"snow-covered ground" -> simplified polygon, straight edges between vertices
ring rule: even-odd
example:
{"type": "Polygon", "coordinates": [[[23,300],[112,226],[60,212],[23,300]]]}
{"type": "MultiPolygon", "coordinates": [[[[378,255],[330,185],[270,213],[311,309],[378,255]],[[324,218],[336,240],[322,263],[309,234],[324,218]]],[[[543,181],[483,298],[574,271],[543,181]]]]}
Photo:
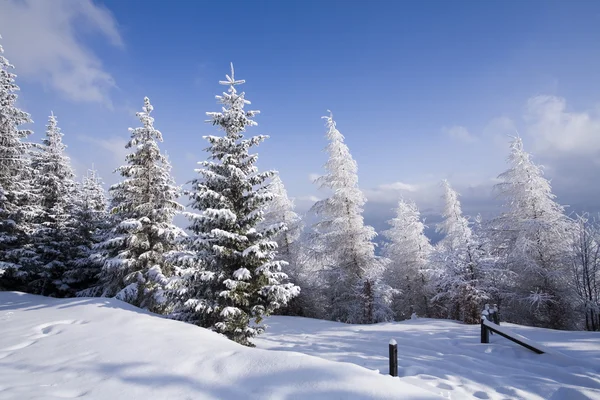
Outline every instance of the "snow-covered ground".
{"type": "Polygon", "coordinates": [[[99,400],[141,400],[262,399],[435,399],[439,397],[414,385],[349,363],[340,363],[296,353],[250,349],[232,342],[212,332],[184,323],[165,319],[145,312],[117,300],[107,299],[55,299],[16,293],[0,292],[0,398],[13,400],[81,398],[99,400]]]}
{"type": "Polygon", "coordinates": [[[329,360],[353,363],[372,370],[378,370],[383,374],[388,373],[388,344],[391,338],[398,342],[399,380],[419,386],[453,399],[512,399],[569,400],[600,399],[600,333],[558,331],[507,324],[501,325],[543,346],[550,353],[539,355],[497,335],[490,335],[490,344],[480,344],[480,327],[465,325],[452,321],[428,319],[420,319],[394,323],[384,323],[372,325],[349,325],[326,321],[301,318],[276,316],[269,318],[267,332],[255,341],[259,348],[299,352],[324,358],[329,360]]]}
{"type": "Polygon", "coordinates": [[[53,399],[67,398],[106,399],[313,399],[434,399],[445,398],[586,400],[600,398],[600,333],[554,331],[503,324],[510,329],[549,349],[551,354],[538,355],[496,335],[492,336],[490,345],[479,344],[479,326],[467,326],[449,321],[422,319],[397,323],[356,326],[303,318],[270,317],[268,332],[254,341],[260,349],[245,348],[207,330],[147,313],[120,301],[109,299],[55,299],[16,293],[0,292],[0,400],[53,399]],[[400,378],[388,377],[388,341],[393,338],[398,342],[400,378]]]}

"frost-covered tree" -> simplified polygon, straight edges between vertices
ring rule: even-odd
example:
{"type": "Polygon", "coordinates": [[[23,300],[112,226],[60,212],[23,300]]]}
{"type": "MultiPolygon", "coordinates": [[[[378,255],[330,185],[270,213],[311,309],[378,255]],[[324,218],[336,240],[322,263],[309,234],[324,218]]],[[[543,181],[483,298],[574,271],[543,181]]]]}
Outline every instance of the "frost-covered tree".
{"type": "Polygon", "coordinates": [[[468,323],[475,323],[479,322],[481,310],[489,295],[487,288],[488,283],[485,268],[485,255],[478,237],[473,234],[468,218],[463,215],[457,192],[444,179],[444,205],[442,214],[443,220],[436,228],[437,232],[443,234],[444,238],[436,244],[432,259],[435,266],[435,280],[436,294],[433,301],[444,309],[448,317],[468,323]]]}
{"type": "Polygon", "coordinates": [[[572,231],[575,225],[564,215],[564,208],[556,202],[549,182],[543,175],[543,170],[531,160],[530,155],[524,150],[521,138],[517,137],[511,143],[511,150],[508,160],[511,168],[498,176],[501,181],[496,188],[505,201],[503,214],[494,221],[494,233],[495,247],[503,251],[502,257],[507,266],[517,277],[513,282],[517,301],[513,303],[511,318],[518,322],[527,323],[552,328],[568,328],[572,322],[567,290],[567,278],[569,274],[569,250],[572,245],[572,231]]]}
{"type": "Polygon", "coordinates": [[[372,323],[390,318],[389,302],[390,292],[388,287],[382,284],[381,279],[388,260],[375,255],[375,245],[373,241],[376,235],[373,228],[364,224],[362,213],[366,199],[358,186],[357,165],[344,141],[344,137],[336,127],[335,123],[331,115],[326,118],[329,158],[325,166],[328,173],[316,180],[321,188],[331,190],[332,196],[319,201],[311,209],[320,219],[314,226],[314,236],[318,246],[325,252],[324,263],[329,303],[329,318],[349,323],[372,323]]]}
{"type": "Polygon", "coordinates": [[[429,259],[433,248],[424,233],[425,226],[421,220],[420,213],[415,203],[401,199],[398,204],[395,217],[387,223],[392,227],[382,234],[389,240],[384,246],[384,255],[391,260],[385,274],[385,282],[398,292],[393,297],[392,307],[396,321],[410,318],[413,312],[423,316],[429,316],[429,301],[431,297],[428,289],[429,273],[429,259]]]}
{"type": "Polygon", "coordinates": [[[23,111],[16,106],[18,87],[15,82],[16,75],[10,71],[14,68],[3,55],[3,49],[0,44],[0,288],[24,290],[27,279],[26,264],[31,255],[28,243],[28,237],[31,233],[30,219],[35,212],[33,205],[34,197],[30,187],[31,170],[28,157],[31,145],[24,140],[33,132],[21,128],[22,124],[32,123],[29,114],[23,111]]]}
{"type": "Polygon", "coordinates": [[[262,318],[288,303],[300,291],[293,283],[284,283],[288,277],[281,270],[287,263],[277,258],[277,244],[274,238],[286,227],[283,222],[264,228],[260,227],[265,210],[274,199],[274,195],[269,189],[267,180],[275,175],[273,171],[259,172],[256,166],[257,154],[250,154],[248,150],[265,140],[267,136],[255,136],[244,140],[243,134],[247,127],[257,125],[252,118],[259,112],[244,110],[245,105],[250,104],[243,93],[238,93],[235,87],[246,81],[235,80],[233,66],[226,80],[219,83],[229,87],[227,92],[215,97],[222,106],[222,112],[209,112],[210,122],[224,131],[224,136],[207,136],[209,160],[200,162],[201,167],[197,171],[201,177],[192,180],[191,207],[198,212],[188,214],[190,221],[189,229],[192,233],[187,241],[189,251],[178,256],[180,279],[173,284],[176,301],[174,317],[188,321],[224,334],[231,339],[245,345],[253,345],[248,340],[263,331],[262,318]]]}
{"type": "Polygon", "coordinates": [[[62,280],[67,283],[73,292],[83,296],[94,296],[99,295],[97,281],[104,261],[100,254],[94,251],[95,246],[104,240],[110,228],[110,219],[107,207],[107,201],[102,181],[96,170],[88,170],[87,175],[83,177],[78,195],[75,200],[74,205],[72,224],[73,230],[73,240],[72,244],[74,255],[62,280]]]}
{"type": "Polygon", "coordinates": [[[293,257],[293,246],[300,236],[303,228],[302,220],[294,210],[294,202],[288,198],[288,194],[280,177],[277,173],[272,179],[268,189],[273,193],[274,197],[265,210],[264,220],[260,225],[267,227],[284,223],[286,228],[280,231],[274,238],[278,245],[278,256],[290,263],[293,257]]]}
{"type": "Polygon", "coordinates": [[[582,328],[589,331],[600,331],[600,222],[596,219],[592,219],[586,213],[577,217],[577,228],[574,232],[572,259],[573,292],[575,299],[574,303],[577,310],[582,314],[582,322],[578,325],[582,328]]]}
{"type": "Polygon", "coordinates": [[[148,98],[144,98],[143,111],[136,113],[143,126],[136,128],[130,128],[130,139],[125,148],[134,150],[126,158],[127,164],[116,169],[124,179],[110,188],[111,206],[115,226],[107,239],[97,246],[105,258],[100,278],[103,297],[115,297],[155,312],[164,312],[167,306],[164,290],[168,278],[172,273],[172,267],[164,255],[176,249],[176,241],[184,232],[173,223],[174,216],[184,209],[177,201],[180,195],[180,188],[176,186],[170,172],[172,167],[165,155],[161,154],[158,143],[163,141],[162,133],[154,127],[154,119],[151,115],[153,108],[148,98]]]}
{"type": "Polygon", "coordinates": [[[33,275],[29,280],[29,291],[35,293],[54,296],[65,296],[69,294],[70,287],[63,279],[63,274],[68,270],[68,265],[75,255],[73,243],[73,228],[72,223],[74,202],[77,195],[77,186],[74,180],[75,176],[69,160],[65,153],[66,147],[62,140],[63,135],[58,125],[56,117],[52,114],[49,118],[46,131],[46,136],[39,147],[38,151],[32,154],[31,165],[35,172],[33,180],[33,188],[37,192],[40,210],[38,214],[34,217],[35,227],[30,239],[35,253],[29,271],[33,275]]]}
{"type": "MultiPolygon", "coordinates": [[[[266,209],[264,216],[264,221],[259,225],[263,228],[269,228],[276,225],[285,224],[286,228],[273,237],[278,246],[277,255],[278,259],[284,260],[288,263],[283,270],[288,276],[291,282],[301,287],[304,287],[303,283],[307,278],[302,268],[304,264],[301,262],[300,245],[299,241],[303,228],[302,218],[294,211],[294,202],[289,197],[280,176],[277,173],[272,179],[268,189],[273,193],[274,197],[266,209]]],[[[280,311],[290,315],[303,315],[304,292],[301,292],[299,296],[294,297],[287,306],[280,311]]]]}

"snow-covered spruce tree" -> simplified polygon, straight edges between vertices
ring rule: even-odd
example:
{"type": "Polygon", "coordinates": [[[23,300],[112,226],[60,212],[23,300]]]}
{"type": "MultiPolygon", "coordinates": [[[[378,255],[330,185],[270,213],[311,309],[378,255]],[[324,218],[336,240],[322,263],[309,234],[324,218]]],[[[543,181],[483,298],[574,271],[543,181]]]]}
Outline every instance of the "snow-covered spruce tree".
{"type": "Polygon", "coordinates": [[[445,237],[436,244],[432,259],[435,266],[435,276],[434,281],[436,293],[433,299],[435,304],[442,307],[448,317],[468,323],[478,323],[483,305],[489,297],[486,287],[488,283],[484,267],[485,255],[478,237],[472,233],[469,220],[463,215],[457,192],[444,179],[444,206],[442,214],[443,220],[436,228],[437,232],[442,233],[445,237]]]}
{"type": "Polygon", "coordinates": [[[172,266],[165,257],[167,253],[176,249],[176,240],[185,233],[173,223],[174,216],[184,209],[177,201],[181,191],[175,184],[170,172],[171,166],[166,157],[161,153],[157,142],[162,142],[163,138],[161,132],[154,128],[154,118],[150,115],[153,109],[148,98],[144,98],[143,112],[136,113],[143,126],[130,129],[131,138],[125,147],[134,151],[126,156],[127,164],[116,169],[124,179],[110,188],[111,202],[111,212],[114,217],[114,227],[105,241],[99,244],[97,248],[105,258],[100,277],[101,295],[107,297],[114,297],[154,312],[166,312],[167,304],[164,292],[167,279],[172,273],[172,266]]]}
{"type": "Polygon", "coordinates": [[[31,145],[24,140],[33,132],[19,128],[21,125],[32,122],[28,113],[21,110],[16,106],[18,86],[14,83],[16,75],[10,71],[14,68],[3,55],[3,49],[0,44],[0,289],[25,290],[28,276],[26,269],[27,259],[31,256],[28,243],[28,237],[31,232],[30,219],[35,212],[30,183],[31,173],[28,156],[31,145]]]}
{"type": "Polygon", "coordinates": [[[311,210],[321,219],[314,226],[314,236],[320,248],[326,253],[323,258],[327,283],[326,294],[329,300],[329,317],[334,320],[350,323],[372,323],[391,318],[391,311],[388,306],[391,294],[389,287],[381,283],[382,275],[389,260],[375,255],[375,245],[373,241],[376,234],[373,228],[364,224],[362,213],[366,200],[358,186],[357,165],[344,141],[344,136],[339,132],[331,115],[324,117],[328,131],[327,136],[329,143],[327,150],[329,158],[325,166],[328,173],[317,180],[321,188],[328,189],[333,192],[331,196],[316,203],[311,210]]]}
{"type": "Polygon", "coordinates": [[[429,258],[433,248],[424,233],[425,226],[421,220],[419,211],[415,203],[401,199],[396,210],[396,217],[387,222],[392,227],[382,234],[389,240],[384,246],[384,255],[391,260],[385,274],[385,282],[399,292],[393,297],[392,308],[396,320],[403,320],[411,317],[413,311],[419,315],[429,317],[429,301],[431,297],[428,289],[429,273],[429,258]]]}
{"type": "Polygon", "coordinates": [[[99,296],[97,282],[104,261],[100,254],[94,251],[94,247],[106,239],[106,235],[110,228],[110,223],[105,192],[96,170],[88,170],[87,175],[83,177],[74,205],[72,224],[73,230],[73,239],[72,244],[74,255],[64,275],[63,281],[70,287],[73,292],[81,296],[99,296]]]}
{"type": "Polygon", "coordinates": [[[503,256],[505,264],[517,277],[514,281],[514,289],[518,301],[513,302],[509,315],[515,322],[526,323],[551,328],[568,328],[572,326],[572,306],[569,302],[568,283],[570,261],[569,251],[572,247],[574,223],[565,216],[563,207],[556,202],[549,181],[544,178],[542,169],[532,161],[529,154],[524,150],[521,138],[517,137],[511,143],[511,152],[508,160],[511,168],[498,176],[502,182],[495,187],[505,200],[504,213],[494,221],[495,248],[505,249],[503,256]]]}
{"type": "MultiPolygon", "coordinates": [[[[291,282],[303,288],[302,284],[307,278],[303,273],[302,268],[303,264],[300,262],[299,245],[299,241],[303,228],[302,220],[294,210],[294,202],[289,199],[284,185],[278,173],[272,179],[269,185],[269,190],[273,193],[274,197],[265,210],[264,220],[259,227],[268,229],[273,226],[277,226],[283,223],[287,228],[280,231],[274,238],[278,246],[277,258],[286,261],[287,265],[283,270],[286,274],[291,282]]],[[[290,300],[287,306],[280,309],[278,313],[289,315],[303,315],[303,299],[304,295],[303,290],[299,295],[290,300]]]]}
{"type": "Polygon", "coordinates": [[[243,134],[247,127],[257,125],[252,118],[259,112],[244,110],[245,105],[250,104],[243,93],[238,93],[235,87],[246,81],[235,80],[233,65],[227,79],[219,83],[229,87],[227,92],[215,97],[222,106],[222,112],[209,112],[210,122],[224,131],[224,136],[207,136],[209,160],[198,163],[203,167],[196,170],[201,176],[192,181],[191,206],[198,213],[189,213],[191,235],[187,241],[188,251],[179,257],[179,279],[175,282],[173,291],[176,301],[173,316],[214,330],[241,344],[252,346],[250,339],[263,331],[264,327],[260,325],[263,317],[284,306],[299,293],[299,288],[291,283],[284,283],[288,277],[281,271],[287,262],[277,259],[277,244],[274,239],[285,227],[284,223],[275,224],[267,228],[261,228],[265,210],[274,199],[274,195],[268,188],[267,180],[275,175],[273,171],[259,172],[256,166],[257,154],[250,154],[249,149],[261,143],[267,136],[255,136],[245,140],[243,134]]]}
{"type": "Polygon", "coordinates": [[[75,175],[70,164],[70,160],[65,154],[66,146],[62,141],[63,134],[58,126],[56,117],[52,114],[49,118],[46,131],[46,136],[39,147],[38,151],[32,154],[31,165],[35,173],[33,180],[33,187],[38,196],[40,211],[34,218],[35,228],[30,238],[35,254],[32,260],[33,264],[29,271],[35,275],[30,278],[29,292],[52,296],[65,296],[69,294],[69,286],[63,280],[63,276],[75,255],[73,243],[73,228],[72,224],[74,203],[77,193],[77,186],[74,180],[75,175]]]}

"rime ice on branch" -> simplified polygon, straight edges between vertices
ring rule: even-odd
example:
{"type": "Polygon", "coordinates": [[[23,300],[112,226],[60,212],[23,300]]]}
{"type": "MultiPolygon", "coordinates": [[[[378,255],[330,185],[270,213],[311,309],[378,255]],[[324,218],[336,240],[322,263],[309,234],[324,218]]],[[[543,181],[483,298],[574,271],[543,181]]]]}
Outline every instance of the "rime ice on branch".
{"type": "Polygon", "coordinates": [[[521,303],[515,307],[515,320],[555,329],[564,329],[572,325],[573,314],[569,302],[569,283],[566,278],[571,272],[571,261],[568,254],[572,248],[573,236],[576,226],[564,213],[564,208],[556,202],[550,183],[543,175],[543,169],[532,161],[530,154],[525,151],[521,137],[515,137],[511,143],[511,152],[508,159],[510,168],[497,177],[502,181],[496,187],[501,197],[505,200],[504,213],[493,221],[494,247],[501,251],[507,268],[519,277],[511,289],[521,303]]]}
{"type": "Polygon", "coordinates": [[[395,218],[389,221],[390,229],[382,233],[389,240],[384,246],[384,255],[391,260],[385,274],[385,281],[399,292],[393,296],[392,308],[396,321],[410,318],[413,313],[423,316],[429,316],[429,306],[430,294],[427,287],[429,279],[428,266],[432,248],[428,238],[424,234],[425,226],[421,220],[420,213],[415,203],[401,199],[398,203],[395,218]]]}
{"type": "Polygon", "coordinates": [[[372,227],[364,225],[362,213],[366,199],[358,186],[357,165],[344,141],[344,137],[336,127],[336,124],[331,115],[325,117],[329,142],[327,149],[329,158],[325,166],[328,173],[317,180],[321,188],[329,189],[333,194],[329,198],[319,201],[311,209],[321,220],[314,225],[316,247],[325,250],[324,259],[327,266],[325,271],[329,293],[325,296],[332,300],[329,306],[329,317],[334,320],[338,320],[350,323],[371,323],[389,318],[390,312],[387,306],[390,294],[389,287],[381,284],[381,277],[388,260],[375,255],[375,245],[372,240],[377,235],[372,227]]]}

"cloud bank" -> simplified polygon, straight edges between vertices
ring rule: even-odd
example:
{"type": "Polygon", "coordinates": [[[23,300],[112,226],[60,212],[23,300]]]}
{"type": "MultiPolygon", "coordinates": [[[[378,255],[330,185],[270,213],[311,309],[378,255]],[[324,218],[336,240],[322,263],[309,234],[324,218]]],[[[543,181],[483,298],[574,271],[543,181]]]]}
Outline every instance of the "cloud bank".
{"type": "Polygon", "coordinates": [[[91,0],[2,0],[0,4],[0,26],[3,46],[9,59],[17,68],[18,78],[40,83],[56,91],[69,100],[110,104],[109,91],[117,86],[114,79],[104,68],[100,60],[81,39],[83,34],[93,33],[108,41],[112,47],[124,48],[123,40],[119,32],[115,18],[106,8],[96,4],[91,0]]]}

